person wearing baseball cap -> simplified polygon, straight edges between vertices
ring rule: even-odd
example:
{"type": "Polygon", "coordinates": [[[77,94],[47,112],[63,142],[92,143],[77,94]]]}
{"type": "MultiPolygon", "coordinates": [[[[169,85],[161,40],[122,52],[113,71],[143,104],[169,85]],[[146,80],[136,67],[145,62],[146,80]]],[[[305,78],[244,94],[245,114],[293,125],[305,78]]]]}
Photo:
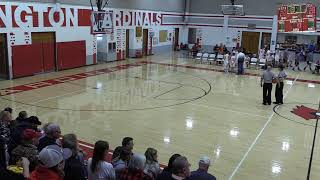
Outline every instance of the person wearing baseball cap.
{"type": "Polygon", "coordinates": [[[204,156],[200,158],[199,162],[199,166],[198,170],[191,172],[191,175],[188,180],[216,180],[216,177],[208,173],[209,166],[211,165],[210,157],[204,156]]]}
{"type": "Polygon", "coordinates": [[[39,154],[36,146],[38,145],[40,136],[42,134],[32,129],[25,129],[22,134],[22,137],[21,144],[12,150],[11,155],[10,161],[13,163],[17,162],[21,157],[25,157],[30,161],[30,165],[29,167],[30,171],[33,171],[38,164],[38,154],[39,154]]]}
{"type": "Polygon", "coordinates": [[[43,148],[39,154],[39,164],[37,168],[32,173],[29,179],[32,180],[40,180],[44,179],[57,180],[62,180],[64,175],[64,161],[71,157],[72,153],[72,151],[68,148],[64,148],[63,150],[60,146],[56,145],[50,145],[44,148],[43,148]]]}

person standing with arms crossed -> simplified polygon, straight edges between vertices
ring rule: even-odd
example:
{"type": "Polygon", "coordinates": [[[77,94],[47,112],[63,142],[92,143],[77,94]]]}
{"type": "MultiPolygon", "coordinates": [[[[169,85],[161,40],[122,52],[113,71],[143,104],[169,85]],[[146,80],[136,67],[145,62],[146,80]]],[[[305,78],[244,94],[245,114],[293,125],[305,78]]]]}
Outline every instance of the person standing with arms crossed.
{"type": "Polygon", "coordinates": [[[287,75],[287,74],[284,70],[284,65],[280,65],[280,67],[279,65],[280,71],[277,78],[277,83],[275,93],[276,102],[275,100],[274,104],[283,104],[283,94],[284,80],[286,79],[287,75]]]}
{"type": "Polygon", "coordinates": [[[260,86],[263,87],[263,105],[267,105],[268,102],[268,105],[271,105],[271,99],[272,87],[272,83],[275,78],[275,74],[270,70],[272,69],[271,65],[268,65],[266,70],[263,73],[261,77],[261,79],[260,86]]]}

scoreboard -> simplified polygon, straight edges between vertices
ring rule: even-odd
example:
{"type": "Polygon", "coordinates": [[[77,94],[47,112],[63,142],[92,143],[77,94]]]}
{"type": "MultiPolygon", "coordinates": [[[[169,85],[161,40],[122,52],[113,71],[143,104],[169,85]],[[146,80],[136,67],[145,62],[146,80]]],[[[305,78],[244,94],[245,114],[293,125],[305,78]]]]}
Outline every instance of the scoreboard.
{"type": "Polygon", "coordinates": [[[307,4],[301,4],[283,5],[279,7],[278,12],[278,31],[281,32],[315,32],[316,30],[316,25],[317,9],[315,5],[309,3],[307,4]]]}

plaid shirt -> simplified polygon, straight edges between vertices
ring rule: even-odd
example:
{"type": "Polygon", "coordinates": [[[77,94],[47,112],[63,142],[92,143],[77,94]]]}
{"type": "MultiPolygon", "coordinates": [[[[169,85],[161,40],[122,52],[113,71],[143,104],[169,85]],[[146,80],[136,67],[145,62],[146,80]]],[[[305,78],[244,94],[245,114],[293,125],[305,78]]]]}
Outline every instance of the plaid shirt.
{"type": "Polygon", "coordinates": [[[127,169],[125,169],[121,172],[119,176],[119,180],[153,180],[153,178],[144,173],[142,170],[134,170],[126,168],[127,169]]]}

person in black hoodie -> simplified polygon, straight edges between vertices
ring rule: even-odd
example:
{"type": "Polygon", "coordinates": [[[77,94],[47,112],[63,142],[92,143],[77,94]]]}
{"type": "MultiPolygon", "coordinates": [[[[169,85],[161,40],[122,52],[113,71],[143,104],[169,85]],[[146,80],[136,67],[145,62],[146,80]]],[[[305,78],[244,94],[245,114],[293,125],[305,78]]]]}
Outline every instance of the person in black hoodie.
{"type": "Polygon", "coordinates": [[[180,154],[173,154],[170,158],[168,164],[168,166],[163,169],[162,173],[158,175],[157,180],[166,180],[171,178],[172,176],[173,170],[172,165],[175,159],[181,156],[180,154]]]}

